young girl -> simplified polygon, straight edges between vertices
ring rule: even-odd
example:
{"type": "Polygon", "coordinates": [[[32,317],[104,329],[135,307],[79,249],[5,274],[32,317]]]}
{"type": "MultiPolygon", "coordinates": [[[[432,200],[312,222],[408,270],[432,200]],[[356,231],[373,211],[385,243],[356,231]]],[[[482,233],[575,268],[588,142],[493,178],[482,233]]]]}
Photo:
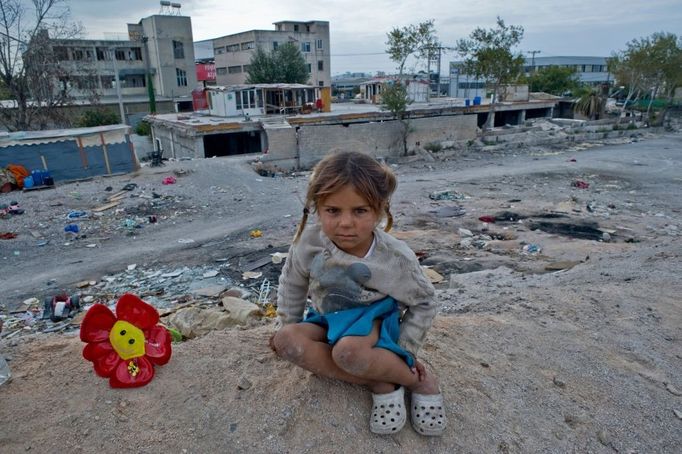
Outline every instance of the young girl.
{"type": "Polygon", "coordinates": [[[424,435],[441,435],[446,425],[446,418],[436,376],[415,358],[435,315],[434,289],[423,273],[415,255],[406,244],[386,233],[393,224],[388,202],[396,186],[395,176],[389,168],[366,155],[356,152],[343,152],[327,156],[314,168],[307,193],[303,217],[279,279],[278,316],[282,326],[271,339],[271,345],[279,356],[318,375],[367,386],[373,392],[373,407],[369,428],[374,433],[389,434],[398,432],[406,422],[404,388],[411,390],[411,421],[416,431],[424,435]],[[318,222],[305,228],[309,212],[317,212],[318,222]],[[313,306],[302,319],[308,294],[313,306]],[[377,227],[385,214],[387,220],[385,232],[377,227]]]}

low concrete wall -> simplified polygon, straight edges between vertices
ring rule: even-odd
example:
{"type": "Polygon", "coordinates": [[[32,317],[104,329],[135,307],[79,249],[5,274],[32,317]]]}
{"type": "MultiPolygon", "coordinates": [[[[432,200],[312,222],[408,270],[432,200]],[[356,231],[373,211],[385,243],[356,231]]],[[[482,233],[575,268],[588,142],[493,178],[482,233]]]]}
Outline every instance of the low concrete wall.
{"type": "MultiPolygon", "coordinates": [[[[298,127],[294,130],[282,129],[268,130],[269,153],[261,158],[265,162],[284,169],[297,167],[309,168],[332,150],[354,150],[378,157],[400,156],[404,151],[400,133],[401,124],[395,120],[374,122],[327,125],[307,125],[298,127]]],[[[431,142],[458,141],[476,139],[476,115],[456,115],[413,119],[409,121],[410,129],[407,142],[409,151],[431,142]]]]}

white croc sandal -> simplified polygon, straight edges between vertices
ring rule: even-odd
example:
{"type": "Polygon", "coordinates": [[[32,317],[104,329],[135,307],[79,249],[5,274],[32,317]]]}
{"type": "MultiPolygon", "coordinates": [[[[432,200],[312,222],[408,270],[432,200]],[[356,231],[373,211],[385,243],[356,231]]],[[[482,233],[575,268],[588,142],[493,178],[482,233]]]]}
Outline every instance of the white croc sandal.
{"type": "Polygon", "coordinates": [[[412,393],[411,406],[411,421],[414,428],[419,434],[429,436],[439,436],[443,434],[447,422],[442,393],[429,395],[412,393]]]}
{"type": "Polygon", "coordinates": [[[390,393],[382,394],[372,394],[373,401],[373,405],[370,422],[370,429],[373,433],[385,435],[399,432],[403,427],[406,421],[406,410],[404,402],[404,387],[401,386],[396,390],[390,393]]]}

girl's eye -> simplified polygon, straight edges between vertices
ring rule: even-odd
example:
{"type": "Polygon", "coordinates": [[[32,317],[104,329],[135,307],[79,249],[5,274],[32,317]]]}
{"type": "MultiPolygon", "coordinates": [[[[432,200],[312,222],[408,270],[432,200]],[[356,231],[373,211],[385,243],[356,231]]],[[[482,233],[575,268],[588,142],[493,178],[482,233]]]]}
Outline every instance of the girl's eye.
{"type": "Polygon", "coordinates": [[[357,214],[363,214],[367,213],[368,210],[365,208],[359,208],[355,210],[357,214]]]}
{"type": "Polygon", "coordinates": [[[326,210],[325,211],[330,214],[334,214],[338,212],[338,209],[336,208],[326,208],[326,210]]]}

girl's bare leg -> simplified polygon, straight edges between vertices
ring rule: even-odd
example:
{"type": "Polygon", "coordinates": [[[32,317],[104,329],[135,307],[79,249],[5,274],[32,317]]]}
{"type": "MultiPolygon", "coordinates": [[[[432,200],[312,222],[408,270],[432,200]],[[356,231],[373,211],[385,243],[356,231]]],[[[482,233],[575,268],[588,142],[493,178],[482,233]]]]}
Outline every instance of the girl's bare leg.
{"type": "Polygon", "coordinates": [[[378,339],[380,322],[376,320],[373,328],[368,336],[347,336],[338,341],[333,348],[326,343],[326,330],[314,324],[304,323],[286,325],[275,334],[272,342],[277,353],[285,359],[318,375],[367,386],[375,393],[385,393],[393,391],[395,384],[400,384],[418,393],[429,394],[438,393],[438,383],[434,374],[430,372],[425,373],[420,381],[419,374],[413,372],[400,357],[385,349],[374,347],[378,339]]]}

